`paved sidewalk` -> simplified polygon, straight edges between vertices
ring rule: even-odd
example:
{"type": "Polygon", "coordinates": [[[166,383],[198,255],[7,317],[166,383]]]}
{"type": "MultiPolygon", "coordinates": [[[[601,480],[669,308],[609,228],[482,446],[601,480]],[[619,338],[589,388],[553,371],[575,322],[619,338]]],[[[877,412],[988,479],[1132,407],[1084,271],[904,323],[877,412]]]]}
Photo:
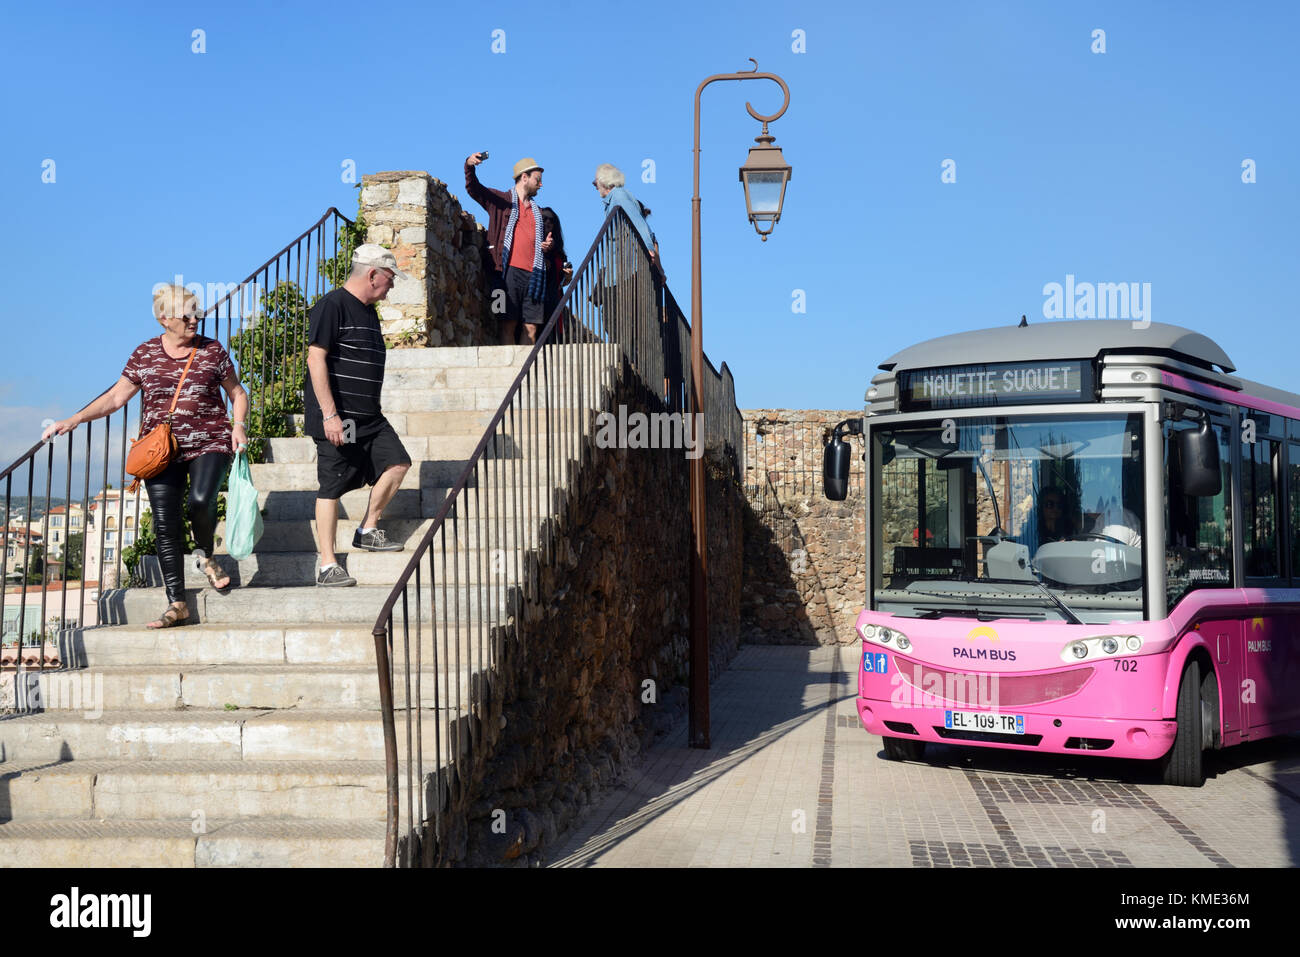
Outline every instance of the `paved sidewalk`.
{"type": "Polygon", "coordinates": [[[687,749],[685,721],[650,751],[556,848],[550,866],[918,866],[1212,867],[1291,866],[1300,861],[1300,736],[1236,748],[1211,758],[1214,775],[1201,790],[1153,785],[1150,771],[1132,762],[1004,752],[931,745],[923,762],[895,763],[881,758],[881,739],[862,730],[854,705],[858,645],[841,649],[746,645],[712,689],[712,749],[687,749]]]}

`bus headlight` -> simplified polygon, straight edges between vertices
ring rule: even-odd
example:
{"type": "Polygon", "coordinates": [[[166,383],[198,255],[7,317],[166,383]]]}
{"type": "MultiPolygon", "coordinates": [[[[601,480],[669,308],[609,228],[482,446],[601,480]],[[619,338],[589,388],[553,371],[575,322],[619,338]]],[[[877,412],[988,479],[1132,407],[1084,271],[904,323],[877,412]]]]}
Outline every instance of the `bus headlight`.
{"type": "Polygon", "coordinates": [[[910,648],[910,640],[900,632],[882,625],[864,624],[858,629],[862,637],[866,641],[877,644],[896,647],[902,649],[910,648]]]}
{"type": "Polygon", "coordinates": [[[1139,651],[1143,643],[1139,636],[1110,635],[1090,637],[1073,641],[1065,646],[1061,652],[1061,659],[1069,663],[1086,659],[1097,658],[1107,655],[1114,655],[1124,649],[1127,654],[1139,651]]]}

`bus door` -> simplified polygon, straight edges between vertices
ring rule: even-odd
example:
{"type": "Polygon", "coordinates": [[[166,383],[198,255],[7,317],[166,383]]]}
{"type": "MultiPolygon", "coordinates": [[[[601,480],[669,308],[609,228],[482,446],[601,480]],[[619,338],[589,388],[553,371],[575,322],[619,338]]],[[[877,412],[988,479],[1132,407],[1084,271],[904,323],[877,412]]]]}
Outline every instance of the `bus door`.
{"type": "Polygon", "coordinates": [[[1241,621],[1236,619],[1200,621],[1198,630],[1206,642],[1210,653],[1214,658],[1219,684],[1223,740],[1225,745],[1248,739],[1249,715],[1244,670],[1241,621]]]}

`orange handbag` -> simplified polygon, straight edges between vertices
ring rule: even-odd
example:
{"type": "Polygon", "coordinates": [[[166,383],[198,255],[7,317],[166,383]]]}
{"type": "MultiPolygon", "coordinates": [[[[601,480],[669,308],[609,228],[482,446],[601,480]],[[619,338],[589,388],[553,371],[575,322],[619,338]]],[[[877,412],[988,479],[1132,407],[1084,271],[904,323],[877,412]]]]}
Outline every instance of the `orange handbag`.
{"type": "Polygon", "coordinates": [[[166,470],[172,455],[179,449],[171,430],[171,419],[176,407],[181,389],[198,348],[193,348],[177,386],[166,419],[147,434],[133,440],[126,462],[126,471],[136,477],[126,491],[129,495],[137,490],[141,481],[155,477],[166,470]]]}

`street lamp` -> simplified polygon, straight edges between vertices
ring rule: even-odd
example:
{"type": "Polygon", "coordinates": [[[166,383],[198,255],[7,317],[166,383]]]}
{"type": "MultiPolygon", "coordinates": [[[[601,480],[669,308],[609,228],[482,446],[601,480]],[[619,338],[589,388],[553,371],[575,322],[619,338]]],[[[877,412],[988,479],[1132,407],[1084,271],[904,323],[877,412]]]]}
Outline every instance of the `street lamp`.
{"type": "Polygon", "coordinates": [[[751,147],[746,161],[739,171],[739,177],[744,186],[749,219],[764,242],[780,218],[786,186],[791,178],[791,167],[787,165],[780,149],[764,123],[762,134],[754,139],[759,146],[751,147]]]}
{"type": "MultiPolygon", "coordinates": [[[[766,127],[785,113],[790,101],[789,88],[783,79],[772,73],[758,73],[756,60],[750,59],[754,66],[751,71],[710,76],[697,87],[694,108],[694,191],[692,205],[691,409],[702,439],[704,418],[703,377],[700,188],[700,105],[703,88],[718,80],[768,79],[777,83],[783,89],[784,101],[777,113],[767,116],[755,112],[751,104],[745,103],[750,116],[762,123],[762,131],[740,172],[749,218],[764,241],[780,219],[785,189],[792,173],[766,127]]],[[[709,712],[709,654],[705,480],[703,455],[690,461],[690,508],[693,538],[691,579],[690,694],[688,742],[693,749],[710,747],[709,712]]]]}

